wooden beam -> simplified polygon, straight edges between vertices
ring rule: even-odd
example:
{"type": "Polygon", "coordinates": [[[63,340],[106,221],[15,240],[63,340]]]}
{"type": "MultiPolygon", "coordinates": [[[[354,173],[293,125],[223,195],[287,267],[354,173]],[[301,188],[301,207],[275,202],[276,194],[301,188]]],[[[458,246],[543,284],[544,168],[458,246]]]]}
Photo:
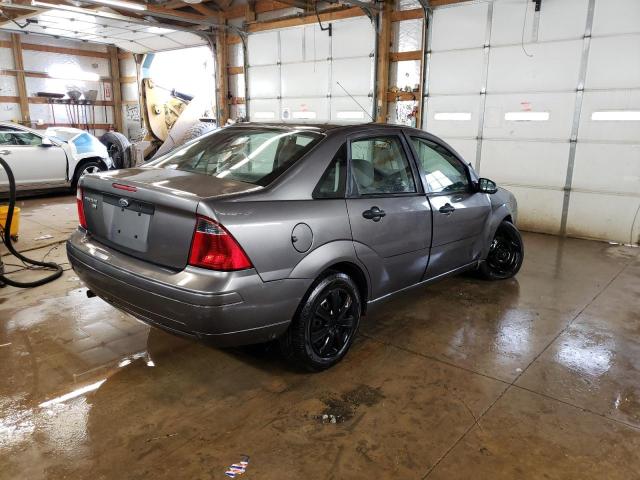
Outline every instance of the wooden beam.
{"type": "MultiPolygon", "coordinates": [[[[279,28],[284,28],[312,24],[318,21],[315,14],[308,14],[310,15],[299,16],[254,23],[247,26],[248,32],[255,32],[279,28]]],[[[350,8],[342,8],[324,12],[319,14],[320,21],[326,22],[350,18],[364,15],[363,11],[359,8],[354,7],[350,8]]]]}
{"type": "Polygon", "coordinates": [[[389,85],[389,62],[391,42],[391,26],[392,0],[385,0],[380,15],[381,15],[380,28],[378,34],[377,66],[376,91],[377,105],[374,105],[375,111],[375,118],[377,122],[385,123],[387,120],[388,105],[386,99],[386,95],[389,85]]]}
{"type": "Polygon", "coordinates": [[[242,66],[227,66],[228,75],[232,75],[243,74],[244,72],[244,67],[242,66]]]}
{"type": "MultiPolygon", "coordinates": [[[[0,96],[0,103],[20,103],[20,96],[0,96]]],[[[28,97],[28,104],[48,104],[49,100],[43,97],[28,97]]],[[[97,101],[93,103],[97,106],[114,106],[114,101],[97,101]]],[[[61,103],[60,105],[65,105],[61,103]]],[[[133,103],[137,103],[137,101],[133,103]]]]}
{"type": "Polygon", "coordinates": [[[419,101],[420,92],[402,92],[404,91],[392,92],[391,91],[386,93],[386,98],[387,102],[406,101],[419,101]]]}
{"type": "Polygon", "coordinates": [[[424,13],[422,9],[418,8],[419,9],[401,10],[392,12],[391,16],[392,22],[396,22],[405,20],[416,19],[424,19],[424,13]]]}
{"type": "Polygon", "coordinates": [[[222,29],[217,31],[216,36],[216,84],[217,82],[216,97],[217,117],[219,122],[219,126],[224,126],[229,118],[228,91],[228,74],[227,70],[228,58],[228,49],[226,41],[227,32],[222,29]]]}
{"type": "Polygon", "coordinates": [[[227,45],[235,44],[239,44],[242,43],[242,40],[240,36],[238,35],[229,34],[228,36],[227,34],[227,45]]]}
{"type": "Polygon", "coordinates": [[[393,62],[406,61],[416,60],[420,61],[422,58],[422,52],[419,50],[415,51],[397,52],[391,52],[389,55],[389,61],[393,62]]]}
{"type": "Polygon", "coordinates": [[[196,3],[188,5],[203,15],[210,17],[216,18],[216,19],[220,17],[220,12],[211,9],[206,6],[205,4],[201,3],[196,3]]]}
{"type": "Polygon", "coordinates": [[[123,116],[122,97],[120,77],[120,68],[119,64],[118,51],[117,47],[110,46],[108,47],[110,63],[110,76],[112,79],[112,90],[114,107],[113,111],[115,128],[117,132],[123,133],[123,116]]]}
{"type": "Polygon", "coordinates": [[[18,100],[20,105],[21,115],[22,122],[30,122],[30,117],[28,96],[24,71],[24,67],[22,51],[21,36],[15,33],[11,35],[11,40],[14,63],[14,67],[16,71],[16,81],[18,93],[18,100]]]}

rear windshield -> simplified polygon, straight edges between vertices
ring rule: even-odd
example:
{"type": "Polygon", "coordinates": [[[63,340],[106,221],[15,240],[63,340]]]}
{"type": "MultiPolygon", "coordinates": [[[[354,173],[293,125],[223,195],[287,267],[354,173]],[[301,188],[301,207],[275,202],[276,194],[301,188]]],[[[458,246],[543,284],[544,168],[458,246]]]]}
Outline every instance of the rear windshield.
{"type": "Polygon", "coordinates": [[[272,182],[323,138],[320,134],[303,130],[276,130],[260,128],[229,128],[220,130],[185,146],[153,162],[149,165],[210,175],[219,178],[225,178],[258,185],[265,186],[272,182]]]}

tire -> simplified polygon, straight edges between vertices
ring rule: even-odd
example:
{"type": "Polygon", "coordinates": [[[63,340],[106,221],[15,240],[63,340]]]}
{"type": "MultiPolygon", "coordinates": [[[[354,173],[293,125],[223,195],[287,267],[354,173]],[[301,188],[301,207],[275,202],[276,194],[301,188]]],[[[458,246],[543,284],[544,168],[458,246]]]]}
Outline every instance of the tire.
{"type": "Polygon", "coordinates": [[[185,133],[179,142],[175,146],[174,148],[178,146],[182,145],[190,141],[214,130],[217,129],[216,124],[208,122],[198,122],[191,126],[185,133]]]}
{"type": "Polygon", "coordinates": [[[349,276],[343,273],[331,272],[314,283],[309,294],[304,298],[289,328],[280,340],[281,349],[289,360],[309,371],[322,371],[338,363],[346,354],[354,340],[359,325],[361,313],[361,300],[357,286],[349,276]]]}
{"type": "Polygon", "coordinates": [[[112,159],[117,169],[128,168],[133,167],[133,158],[131,150],[131,144],[127,138],[123,134],[116,132],[108,132],[100,137],[100,142],[107,147],[108,153],[112,159]]]}
{"type": "Polygon", "coordinates": [[[72,184],[72,191],[76,190],[79,179],[85,174],[96,173],[100,171],[104,171],[104,167],[99,161],[95,160],[90,160],[79,164],[76,168],[73,179],[72,184]]]}
{"type": "Polygon", "coordinates": [[[510,278],[516,275],[520,269],[524,258],[524,248],[521,235],[517,228],[510,222],[505,220],[498,227],[490,246],[489,252],[486,259],[480,265],[478,271],[483,278],[490,280],[501,280],[510,278]]]}

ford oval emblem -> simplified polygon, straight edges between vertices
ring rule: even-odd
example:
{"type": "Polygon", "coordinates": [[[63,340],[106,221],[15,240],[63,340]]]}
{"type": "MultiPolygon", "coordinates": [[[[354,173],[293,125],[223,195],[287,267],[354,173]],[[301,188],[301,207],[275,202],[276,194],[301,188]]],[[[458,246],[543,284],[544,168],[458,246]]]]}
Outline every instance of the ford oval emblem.
{"type": "Polygon", "coordinates": [[[129,202],[128,200],[124,198],[120,198],[119,201],[119,205],[124,208],[128,207],[129,206],[129,202]]]}

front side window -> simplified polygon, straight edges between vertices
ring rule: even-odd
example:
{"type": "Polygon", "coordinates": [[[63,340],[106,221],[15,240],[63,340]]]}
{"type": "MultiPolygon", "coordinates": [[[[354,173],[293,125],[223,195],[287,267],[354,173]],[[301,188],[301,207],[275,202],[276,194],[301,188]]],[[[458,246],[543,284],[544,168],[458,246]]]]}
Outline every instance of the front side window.
{"type": "Polygon", "coordinates": [[[351,173],[354,186],[360,195],[406,193],[417,192],[410,165],[397,136],[381,136],[351,141],[351,173]]]}
{"type": "Polygon", "coordinates": [[[42,144],[42,139],[37,135],[31,133],[18,130],[5,130],[3,129],[0,133],[0,145],[27,146],[38,146],[42,144]]]}
{"type": "Polygon", "coordinates": [[[221,130],[190,143],[149,164],[156,167],[175,169],[208,175],[264,186],[272,182],[323,138],[319,133],[302,130],[279,130],[263,128],[230,128],[221,130]]]}
{"type": "Polygon", "coordinates": [[[425,173],[425,177],[430,193],[452,193],[468,191],[469,187],[469,182],[466,168],[454,155],[441,145],[422,138],[412,137],[412,142],[425,173]]]}

